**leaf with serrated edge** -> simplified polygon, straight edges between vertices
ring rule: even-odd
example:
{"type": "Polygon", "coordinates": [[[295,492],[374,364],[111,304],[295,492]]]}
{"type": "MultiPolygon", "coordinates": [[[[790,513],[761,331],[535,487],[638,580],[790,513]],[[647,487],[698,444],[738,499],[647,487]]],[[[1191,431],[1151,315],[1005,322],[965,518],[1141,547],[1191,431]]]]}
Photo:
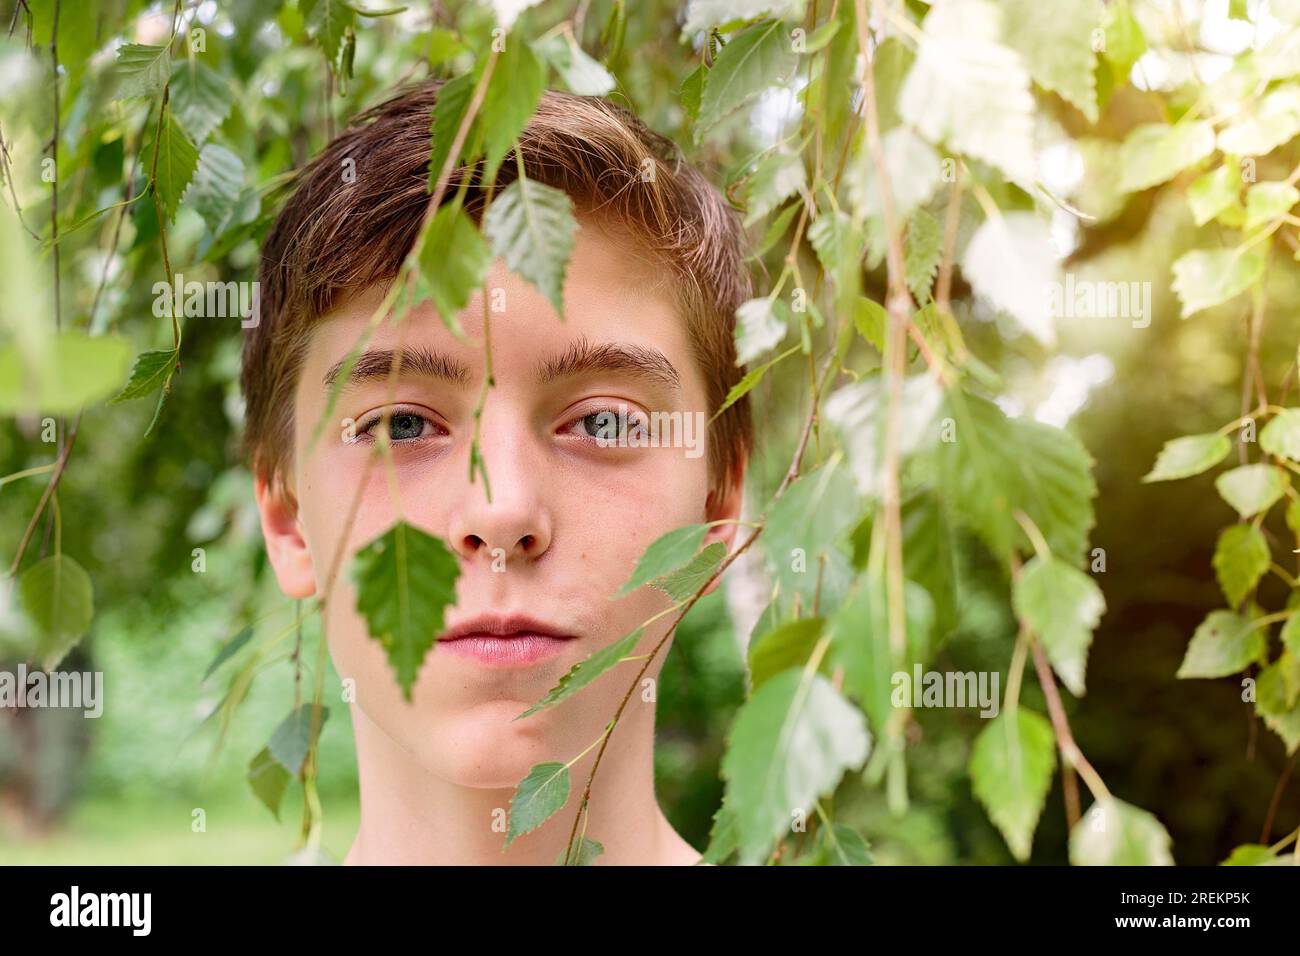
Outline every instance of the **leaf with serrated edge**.
{"type": "Polygon", "coordinates": [[[568,766],[557,761],[535,765],[518,786],[511,802],[506,847],[517,838],[535,830],[564,806],[570,794],[570,776],[568,766]]]}
{"type": "Polygon", "coordinates": [[[1258,661],[1266,649],[1267,639],[1265,630],[1246,617],[1226,610],[1217,610],[1210,613],[1196,629],[1177,674],[1178,678],[1217,678],[1229,676],[1242,671],[1252,663],[1258,661]]]}
{"type": "Polygon", "coordinates": [[[66,554],[55,554],[33,565],[18,578],[18,593],[23,607],[37,629],[37,651],[41,666],[47,671],[53,670],[84,635],[93,618],[93,586],[89,576],[79,563],[66,554]]]}
{"type": "Polygon", "coordinates": [[[1025,567],[1013,590],[1013,601],[1018,615],[1025,620],[1040,638],[1054,669],[1075,697],[1084,695],[1087,658],[1094,631],[1105,609],[1105,601],[1101,589],[1089,575],[1058,559],[1034,557],[1025,567]]]}
{"type": "Polygon", "coordinates": [[[1227,457],[1231,449],[1231,443],[1226,435],[1214,433],[1178,437],[1167,441],[1159,454],[1152,470],[1141,480],[1150,482],[1181,479],[1199,474],[1214,466],[1227,457]]]}
{"type": "Polygon", "coordinates": [[[357,609],[366,620],[368,633],[383,645],[404,697],[409,701],[421,664],[443,628],[445,608],[454,601],[455,584],[460,572],[458,561],[442,541],[400,520],[388,530],[358,551],[351,567],[351,574],[357,590],[357,609]]]}
{"type": "Polygon", "coordinates": [[[1220,475],[1215,482],[1215,486],[1224,500],[1235,509],[1244,520],[1270,508],[1285,495],[1288,482],[1286,475],[1281,469],[1269,464],[1250,464],[1237,467],[1220,475]]]}
{"type": "Polygon", "coordinates": [[[1170,835],[1153,814],[1108,795],[1093,805],[1072,829],[1069,842],[1069,857],[1072,865],[1137,866],[1173,866],[1170,835]]]}
{"type": "Polygon", "coordinates": [[[969,769],[973,791],[1005,838],[1016,859],[1023,862],[1029,858],[1035,829],[1051,786],[1056,762],[1055,736],[1049,722],[1039,714],[1018,707],[996,717],[980,732],[973,746],[969,769]]]}
{"type": "Polygon", "coordinates": [[[137,357],[128,381],[120,393],[111,400],[109,404],[115,404],[143,397],[163,387],[170,378],[179,358],[178,349],[172,349],[143,352],[137,357]]]}
{"type": "Polygon", "coordinates": [[[522,719],[560,702],[590,684],[632,654],[643,632],[641,627],[637,629],[574,665],[542,699],[514,719],[522,719]]]}
{"type": "Polygon", "coordinates": [[[617,592],[617,596],[623,596],[652,581],[666,575],[688,563],[700,549],[703,540],[709,529],[706,524],[692,524],[669,531],[654,541],[641,556],[630,578],[617,592]]]}
{"type": "Polygon", "coordinates": [[[722,765],[729,798],[736,816],[741,862],[747,865],[760,862],[770,853],[773,842],[788,829],[794,808],[811,809],[813,801],[834,789],[846,770],[860,767],[867,757],[870,740],[862,714],[846,701],[825,678],[793,669],[771,678],[749,698],[736,717],[722,765]]]}
{"type": "Polygon", "coordinates": [[[1212,563],[1222,590],[1230,606],[1237,607],[1246,595],[1252,591],[1269,568],[1271,560],[1268,544],[1262,532],[1252,524],[1235,524],[1224,529],[1218,539],[1212,563]]]}
{"type": "Polygon", "coordinates": [[[562,191],[532,180],[518,179],[499,195],[486,212],[484,230],[495,254],[504,260],[508,268],[522,276],[546,296],[558,315],[563,318],[563,285],[578,226],[574,217],[572,200],[562,191]]]}

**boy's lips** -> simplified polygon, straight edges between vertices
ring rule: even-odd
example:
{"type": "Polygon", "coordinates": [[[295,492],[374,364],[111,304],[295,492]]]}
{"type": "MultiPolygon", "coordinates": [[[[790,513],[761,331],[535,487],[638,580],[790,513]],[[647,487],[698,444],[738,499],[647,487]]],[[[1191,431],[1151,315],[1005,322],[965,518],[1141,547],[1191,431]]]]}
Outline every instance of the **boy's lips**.
{"type": "Polygon", "coordinates": [[[564,644],[578,636],[525,615],[480,615],[460,623],[440,635],[438,642],[445,652],[474,659],[486,665],[504,667],[529,665],[557,654],[564,644]]]}

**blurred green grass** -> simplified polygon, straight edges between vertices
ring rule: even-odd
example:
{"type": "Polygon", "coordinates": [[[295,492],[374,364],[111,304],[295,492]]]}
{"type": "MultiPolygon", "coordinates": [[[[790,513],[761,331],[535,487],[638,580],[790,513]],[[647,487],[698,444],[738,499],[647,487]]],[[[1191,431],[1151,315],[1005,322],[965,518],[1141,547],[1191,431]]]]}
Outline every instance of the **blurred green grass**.
{"type": "MultiPolygon", "coordinates": [[[[79,801],[57,829],[39,838],[18,840],[0,834],[0,865],[66,865],[89,866],[112,865],[280,865],[295,851],[299,830],[298,806],[287,799],[279,822],[255,800],[235,800],[205,807],[206,832],[192,832],[191,823],[195,803],[176,801],[124,802],[101,796],[79,801]]],[[[325,805],[323,846],[335,861],[340,863],[351,844],[359,819],[359,805],[339,801],[325,805]]]]}

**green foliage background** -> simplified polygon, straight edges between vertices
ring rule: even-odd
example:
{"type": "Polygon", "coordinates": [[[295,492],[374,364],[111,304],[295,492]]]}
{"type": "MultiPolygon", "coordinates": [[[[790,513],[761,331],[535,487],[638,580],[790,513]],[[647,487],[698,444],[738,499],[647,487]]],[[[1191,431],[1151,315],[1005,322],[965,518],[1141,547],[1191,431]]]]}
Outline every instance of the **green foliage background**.
{"type": "MultiPolygon", "coordinates": [[[[871,64],[882,133],[905,128],[928,160],[895,164],[894,200],[917,208],[895,228],[913,296],[903,316],[972,398],[998,398],[1016,416],[1052,411],[1053,389],[1088,368],[1108,370],[1063,417],[1090,454],[1098,494],[1087,552],[1042,527],[1058,557],[1084,570],[1103,548],[1105,612],[1091,639],[1085,696],[1061,695],[1075,739],[1112,794],[1158,817],[1180,863],[1219,863],[1241,844],[1276,841],[1300,826],[1299,783],[1283,786],[1300,739],[1299,648],[1278,616],[1263,656],[1211,679],[1176,679],[1194,633],[1211,612],[1229,607],[1213,568],[1219,534],[1238,520],[1208,476],[1143,483],[1167,440],[1228,427],[1250,412],[1265,426],[1296,398],[1297,225],[1286,188],[1300,172],[1300,10],[1293,2],[1206,4],[1190,19],[1148,0],[1070,3],[1066,13],[1021,0],[855,4],[843,2],[543,3],[522,14],[511,38],[572,38],[614,76],[614,93],[711,173],[753,222],[759,295],[773,293],[784,339],[755,365],[795,347],[752,391],[760,443],[749,490],[758,515],[784,478],[810,403],[807,345],[819,361],[851,329],[839,383],[883,381],[891,303],[889,235],[865,113],[853,111],[860,79],[858,10],[873,9],[872,36],[888,37],[871,64]],[[1007,286],[1038,289],[1051,279],[1000,248],[991,269],[968,254],[984,224],[1006,220],[1041,250],[1051,222],[1070,239],[1062,268],[1084,281],[1149,281],[1153,308],[1147,328],[1121,318],[1059,319],[1051,342],[1007,286]],[[1242,696],[1240,674],[1259,678],[1268,664],[1286,684],[1267,721],[1242,696]],[[907,79],[925,62],[947,62],[953,74],[929,92],[920,115],[907,102],[907,79]],[[794,257],[817,311],[791,311],[784,271],[793,237],[794,257]],[[1000,65],[994,77],[962,76],[962,58],[983,45],[1000,65]],[[726,69],[745,95],[728,111],[717,81],[726,69]],[[814,178],[844,158],[845,181],[814,178]],[[950,157],[963,189],[940,174],[950,157]],[[951,270],[947,300],[933,282],[951,270]]],[[[177,210],[164,232],[172,268],[193,279],[248,280],[284,184],[348,119],[404,81],[480,70],[497,20],[490,6],[465,1],[369,17],[336,0],[170,4],[30,1],[0,5],[0,79],[5,87],[2,348],[22,362],[54,334],[56,261],[60,326],[131,343],[126,355],[173,348],[173,324],[153,316],[153,283],[165,277],[157,208],[177,210]],[[193,186],[183,143],[151,170],[155,126],[166,82],[177,133],[229,174],[193,186]],[[119,44],[170,42],[175,72],[124,69],[119,44]],[[45,173],[57,142],[58,201],[45,173]],[[211,97],[185,96],[185,84],[207,84],[211,97]]],[[[267,574],[246,470],[239,460],[238,321],[186,320],[178,369],[162,392],[111,405],[128,372],[63,408],[31,399],[25,379],[1,380],[0,475],[49,466],[58,448],[41,434],[52,411],[75,448],[58,486],[58,531],[46,510],[17,572],[58,550],[85,566],[94,585],[95,619],[64,665],[104,670],[112,705],[97,722],[49,712],[0,717],[0,859],[280,860],[296,846],[301,787],[292,784],[278,824],[249,791],[244,770],[292,705],[294,672],[283,659],[258,674],[217,749],[220,707],[245,660],[202,678],[222,644],[277,606],[249,646],[261,647],[291,619],[267,574]],[[242,835],[217,848],[187,827],[193,806],[242,835]],[[192,548],[206,549],[206,572],[192,573],[192,548]]],[[[915,710],[902,730],[907,770],[850,769],[827,807],[868,840],[876,863],[1013,863],[1006,832],[1019,833],[1030,863],[1087,862],[1070,848],[1059,766],[1035,826],[1001,820],[1037,795],[996,792],[997,772],[970,772],[983,722],[973,710],[915,710]]],[[[726,594],[717,593],[689,611],[663,672],[657,756],[661,799],[675,827],[705,848],[725,788],[718,771],[748,684],[726,594]]],[[[966,469],[935,479],[923,454],[905,462],[904,489],[954,488],[961,531],[927,544],[952,557],[959,586],[925,658],[932,669],[1009,672],[1019,628],[1007,565],[1035,559],[1014,523],[990,534],[999,517],[987,491],[958,489],[966,469]]],[[[1244,571],[1241,615],[1281,614],[1293,606],[1300,515],[1293,492],[1256,522],[1282,574],[1244,571]]],[[[355,766],[346,710],[333,706],[315,763],[329,850],[342,854],[355,816],[355,766]]],[[[0,485],[0,538],[16,551],[50,477],[49,470],[0,485]]],[[[854,499],[851,541],[839,548],[848,577],[872,586],[872,534],[884,507],[854,499]]],[[[803,462],[863,471],[852,439],[823,414],[803,462]]],[[[0,608],[5,662],[37,653],[12,594],[0,608]]],[[[1229,463],[1263,461],[1293,483],[1298,455],[1239,442],[1229,463]]],[[[1029,662],[1020,696],[1022,710],[1047,717],[1049,707],[1029,662]]],[[[926,356],[907,348],[908,375],[926,374],[926,356]]],[[[865,704],[877,754],[888,734],[865,704]]],[[[797,834],[782,855],[816,854],[797,834]]],[[[1138,862],[1162,856],[1135,837],[1138,862]]],[[[551,85],[575,82],[551,63],[551,85]]],[[[736,606],[756,600],[733,585],[736,606]]],[[[331,672],[324,699],[339,699],[331,672]]]]}

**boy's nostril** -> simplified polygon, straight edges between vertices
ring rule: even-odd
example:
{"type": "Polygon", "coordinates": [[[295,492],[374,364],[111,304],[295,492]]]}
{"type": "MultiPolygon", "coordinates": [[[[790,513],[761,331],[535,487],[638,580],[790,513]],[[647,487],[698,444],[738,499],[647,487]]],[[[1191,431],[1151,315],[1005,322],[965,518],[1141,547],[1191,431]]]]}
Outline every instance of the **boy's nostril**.
{"type": "Polygon", "coordinates": [[[519,546],[525,553],[531,550],[535,540],[534,536],[530,534],[522,537],[519,541],[519,546]]]}
{"type": "Polygon", "coordinates": [[[484,540],[476,535],[470,534],[465,537],[465,545],[467,550],[472,553],[477,551],[481,547],[485,545],[484,540]]]}

